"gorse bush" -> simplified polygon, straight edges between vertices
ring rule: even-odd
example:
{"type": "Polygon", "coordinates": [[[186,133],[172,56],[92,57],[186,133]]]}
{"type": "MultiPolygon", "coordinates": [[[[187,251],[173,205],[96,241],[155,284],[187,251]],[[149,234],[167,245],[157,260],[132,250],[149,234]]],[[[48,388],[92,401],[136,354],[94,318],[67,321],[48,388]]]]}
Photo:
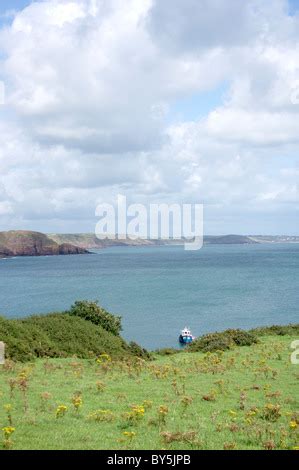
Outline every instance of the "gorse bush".
{"type": "Polygon", "coordinates": [[[298,334],[299,336],[299,324],[291,324],[283,326],[279,325],[275,325],[268,327],[260,327],[250,330],[250,332],[258,336],[272,335],[276,335],[281,336],[298,334]]]}
{"type": "MultiPolygon", "coordinates": [[[[115,318],[104,310],[101,319],[106,328],[100,324],[96,324],[89,319],[67,313],[54,313],[46,315],[37,315],[21,319],[11,320],[0,317],[0,338],[6,345],[6,356],[11,359],[23,362],[32,360],[38,357],[70,357],[75,355],[79,358],[97,357],[105,353],[109,354],[112,358],[120,358],[137,356],[147,360],[150,356],[148,352],[135,343],[127,344],[117,333],[120,329],[120,317],[115,318]]],[[[81,306],[81,302],[75,304],[81,306]]]]}
{"type": "Polygon", "coordinates": [[[214,352],[218,350],[224,351],[232,348],[236,346],[250,346],[258,342],[258,337],[263,336],[270,336],[275,335],[282,336],[299,334],[299,324],[292,324],[284,326],[276,325],[268,327],[260,327],[247,331],[239,329],[229,329],[222,332],[211,333],[201,336],[191,343],[187,348],[190,351],[194,352],[198,351],[207,352],[214,352]]]}
{"type": "Polygon", "coordinates": [[[141,347],[141,346],[134,342],[130,342],[129,345],[129,349],[132,355],[138,357],[142,359],[151,359],[151,354],[145,349],[141,347]]]}
{"type": "Polygon", "coordinates": [[[115,335],[119,335],[122,329],[121,322],[121,317],[113,315],[108,312],[100,306],[97,301],[92,302],[83,300],[85,301],[76,301],[66,313],[82,318],[91,322],[96,325],[100,326],[109,332],[115,335]]]}
{"type": "Polygon", "coordinates": [[[197,351],[208,352],[213,352],[219,350],[224,351],[232,348],[235,346],[249,346],[253,344],[257,343],[257,337],[253,333],[245,331],[238,329],[232,329],[222,332],[218,332],[205,335],[199,338],[194,341],[188,346],[188,350],[193,352],[197,351]]]}
{"type": "Polygon", "coordinates": [[[34,316],[20,320],[7,320],[0,317],[0,339],[6,343],[6,356],[14,360],[21,361],[26,361],[31,360],[37,357],[68,357],[74,355],[81,358],[88,358],[92,355],[98,355],[106,352],[115,357],[131,354],[129,347],[121,338],[109,333],[101,327],[91,324],[83,319],[78,318],[65,314],[58,313],[41,316],[34,316]]]}
{"type": "Polygon", "coordinates": [[[232,341],[238,346],[249,346],[258,342],[257,337],[251,332],[246,331],[239,329],[229,329],[231,330],[226,330],[226,334],[231,337],[232,341]]]}
{"type": "Polygon", "coordinates": [[[206,335],[199,338],[194,341],[188,346],[188,350],[195,352],[199,351],[206,352],[213,352],[219,350],[224,351],[230,349],[233,345],[230,339],[218,333],[214,333],[206,335]]]}

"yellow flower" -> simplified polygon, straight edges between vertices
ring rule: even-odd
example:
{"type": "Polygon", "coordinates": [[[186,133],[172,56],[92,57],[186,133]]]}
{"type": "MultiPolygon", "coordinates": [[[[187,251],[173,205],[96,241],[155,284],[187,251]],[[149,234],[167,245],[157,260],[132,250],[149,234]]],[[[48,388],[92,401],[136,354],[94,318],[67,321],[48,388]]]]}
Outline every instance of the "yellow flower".
{"type": "Polygon", "coordinates": [[[64,416],[67,410],[67,407],[64,405],[59,405],[56,410],[56,418],[58,418],[64,416]]]}
{"type": "Polygon", "coordinates": [[[134,405],[132,408],[132,410],[133,414],[137,417],[142,417],[144,415],[145,411],[145,410],[144,406],[134,405]]]}
{"type": "Polygon", "coordinates": [[[75,396],[72,398],[72,402],[77,412],[81,406],[82,406],[83,402],[81,397],[79,396],[75,396]]]}
{"type": "Polygon", "coordinates": [[[290,423],[289,424],[291,429],[295,429],[299,426],[298,425],[296,421],[290,421],[290,423]]]}
{"type": "Polygon", "coordinates": [[[129,438],[132,438],[136,436],[136,433],[132,431],[131,432],[127,431],[123,432],[123,435],[129,438]]]}
{"type": "Polygon", "coordinates": [[[299,450],[299,446],[296,446],[291,449],[293,450],[299,450]]]}
{"type": "Polygon", "coordinates": [[[231,416],[236,416],[237,414],[237,412],[233,410],[230,410],[229,413],[231,416]]]}
{"type": "Polygon", "coordinates": [[[100,363],[107,362],[111,362],[111,358],[108,354],[104,353],[100,355],[97,360],[97,363],[102,364],[100,363]]]}
{"type": "Polygon", "coordinates": [[[15,428],[13,427],[6,427],[2,428],[2,430],[4,434],[5,439],[7,439],[8,440],[11,434],[13,434],[15,432],[15,428]]]}

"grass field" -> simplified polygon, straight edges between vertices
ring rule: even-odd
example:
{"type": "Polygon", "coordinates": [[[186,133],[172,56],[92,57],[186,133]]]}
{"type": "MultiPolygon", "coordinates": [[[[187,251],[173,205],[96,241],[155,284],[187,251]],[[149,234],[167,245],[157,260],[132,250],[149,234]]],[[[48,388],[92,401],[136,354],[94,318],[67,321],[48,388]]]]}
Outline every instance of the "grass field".
{"type": "Polygon", "coordinates": [[[5,366],[0,366],[0,424],[2,433],[0,447],[14,449],[237,449],[297,449],[299,445],[299,367],[290,363],[290,345],[295,336],[268,336],[260,338],[258,344],[247,347],[237,347],[231,351],[212,353],[181,353],[163,357],[157,356],[152,362],[129,358],[125,362],[111,361],[109,356],[102,355],[97,361],[93,359],[40,359],[26,364],[6,362],[5,366]]]}

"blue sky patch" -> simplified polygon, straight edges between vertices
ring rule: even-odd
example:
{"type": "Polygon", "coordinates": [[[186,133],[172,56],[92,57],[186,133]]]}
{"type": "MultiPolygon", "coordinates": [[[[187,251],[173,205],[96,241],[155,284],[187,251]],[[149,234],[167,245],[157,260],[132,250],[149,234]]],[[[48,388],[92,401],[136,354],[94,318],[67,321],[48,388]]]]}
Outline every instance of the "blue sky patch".
{"type": "Polygon", "coordinates": [[[205,92],[195,93],[176,101],[170,106],[168,119],[172,122],[191,121],[197,120],[208,114],[213,110],[223,104],[229,88],[229,82],[222,82],[218,87],[205,92]]]}
{"type": "Polygon", "coordinates": [[[299,12],[299,0],[289,0],[289,12],[291,16],[299,12]]]}

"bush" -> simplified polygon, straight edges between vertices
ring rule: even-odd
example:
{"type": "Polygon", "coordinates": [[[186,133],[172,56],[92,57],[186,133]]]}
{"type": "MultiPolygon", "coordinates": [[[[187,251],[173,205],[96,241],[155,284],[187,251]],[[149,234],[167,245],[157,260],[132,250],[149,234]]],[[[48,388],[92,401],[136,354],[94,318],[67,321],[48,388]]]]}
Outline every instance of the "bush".
{"type": "Polygon", "coordinates": [[[200,351],[205,352],[213,352],[219,350],[224,351],[230,349],[232,346],[232,342],[230,338],[226,337],[220,333],[211,333],[198,338],[189,345],[187,347],[188,350],[194,352],[200,351]]]}
{"type": "Polygon", "coordinates": [[[24,319],[10,320],[0,317],[0,338],[6,345],[6,357],[13,360],[23,362],[30,361],[40,357],[49,357],[62,358],[74,356],[87,359],[105,353],[109,354],[114,359],[120,359],[135,356],[142,357],[147,359],[149,355],[145,350],[136,345],[128,345],[122,338],[107,331],[100,326],[95,325],[90,322],[78,317],[63,313],[55,313],[41,316],[32,316],[24,319]]]}
{"type": "Polygon", "coordinates": [[[218,350],[224,351],[230,349],[235,346],[249,346],[258,342],[258,336],[285,335],[295,336],[299,334],[299,324],[291,324],[285,326],[275,325],[268,327],[260,327],[246,331],[239,329],[229,329],[222,332],[211,333],[198,338],[188,346],[188,350],[194,352],[198,351],[209,352],[214,352],[218,350]]]}
{"type": "Polygon", "coordinates": [[[7,320],[3,318],[0,319],[0,336],[6,345],[6,354],[8,358],[20,361],[27,361],[39,357],[66,357],[74,355],[83,358],[89,358],[91,352],[96,355],[106,352],[112,355],[121,355],[125,353],[127,347],[124,341],[112,335],[96,325],[92,325],[79,318],[73,318],[68,315],[62,314],[52,314],[43,316],[34,316],[20,320],[7,320]]]}
{"type": "Polygon", "coordinates": [[[89,321],[96,325],[100,326],[109,332],[117,336],[119,335],[122,329],[121,322],[121,317],[112,315],[104,309],[98,305],[97,301],[93,302],[89,301],[76,301],[66,313],[68,313],[71,315],[77,316],[89,321]]]}
{"type": "Polygon", "coordinates": [[[218,350],[223,351],[228,350],[235,346],[249,346],[253,344],[257,343],[257,337],[252,333],[237,329],[235,330],[230,329],[223,332],[218,332],[205,335],[199,338],[194,341],[188,346],[188,350],[194,352],[198,351],[207,352],[214,352],[218,350]]]}
{"type": "Polygon", "coordinates": [[[146,360],[151,359],[151,354],[145,349],[140,346],[136,343],[134,342],[130,342],[129,345],[129,349],[132,355],[146,360]]]}
{"type": "Polygon", "coordinates": [[[236,345],[241,346],[249,346],[253,344],[257,343],[257,337],[253,333],[238,329],[234,329],[236,330],[226,330],[225,333],[229,336],[230,336],[232,340],[236,345]]]}
{"type": "Polygon", "coordinates": [[[252,333],[258,336],[273,335],[280,335],[278,336],[290,335],[290,336],[299,334],[299,324],[292,324],[283,326],[279,325],[273,325],[269,327],[261,327],[250,330],[252,333]]]}

